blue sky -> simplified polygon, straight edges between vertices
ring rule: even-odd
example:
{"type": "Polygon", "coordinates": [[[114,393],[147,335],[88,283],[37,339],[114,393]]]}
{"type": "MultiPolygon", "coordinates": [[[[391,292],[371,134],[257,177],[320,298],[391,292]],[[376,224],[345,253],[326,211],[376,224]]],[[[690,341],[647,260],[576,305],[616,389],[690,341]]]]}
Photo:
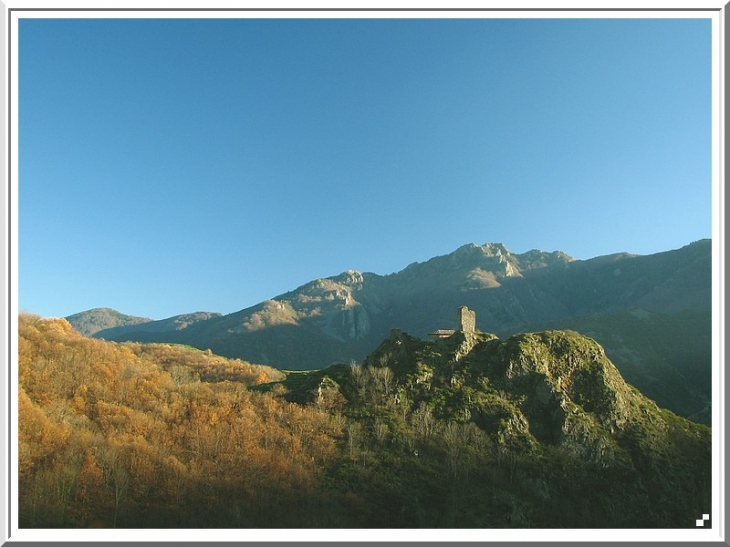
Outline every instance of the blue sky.
{"type": "Polygon", "coordinates": [[[230,313],[293,289],[307,281],[351,269],[387,274],[469,243],[501,242],[514,252],[561,250],[580,260],[621,251],[646,254],[670,250],[711,235],[711,29],[709,19],[321,19],[149,19],[22,19],[19,23],[19,166],[18,225],[19,309],[47,316],[64,316],[95,307],[111,307],[128,314],[158,319],[199,310],[230,313]]]}

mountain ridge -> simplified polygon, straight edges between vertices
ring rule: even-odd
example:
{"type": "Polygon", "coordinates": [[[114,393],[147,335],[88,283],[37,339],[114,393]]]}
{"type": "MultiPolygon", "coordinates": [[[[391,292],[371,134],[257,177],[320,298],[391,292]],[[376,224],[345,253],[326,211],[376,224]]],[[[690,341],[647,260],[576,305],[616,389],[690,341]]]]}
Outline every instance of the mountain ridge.
{"type": "MultiPolygon", "coordinates": [[[[709,324],[689,324],[688,332],[698,334],[696,342],[688,338],[689,354],[682,364],[670,363],[668,355],[653,363],[654,347],[630,347],[614,342],[613,324],[622,321],[627,310],[642,310],[679,326],[687,325],[690,310],[711,316],[711,241],[699,240],[681,248],[651,255],[614,254],[578,261],[561,251],[547,252],[533,250],[514,255],[503,244],[463,245],[453,252],[409,265],[397,272],[385,275],[349,270],[327,278],[316,279],[266,301],[227,315],[216,314],[183,324],[172,319],[117,326],[94,332],[94,336],[117,341],[183,343],[222,355],[292,370],[323,368],[334,363],[363,359],[395,327],[422,337],[439,328],[454,328],[453,310],[462,304],[476,310],[480,329],[505,337],[535,325],[557,328],[577,322],[583,317],[592,317],[593,329],[621,370],[638,367],[630,352],[639,353],[652,370],[631,377],[645,383],[639,388],[657,394],[679,390],[685,401],[660,400],[665,405],[689,416],[705,409],[702,420],[709,420],[709,391],[704,389],[699,393],[680,385],[688,380],[686,371],[697,370],[707,376],[711,359],[705,345],[709,324]]],[[[650,328],[642,323],[637,328],[650,328]]]]}
{"type": "MultiPolygon", "coordinates": [[[[625,259],[655,257],[677,252],[698,245],[709,246],[710,240],[704,239],[690,243],[682,248],[649,255],[639,255],[625,252],[603,255],[584,260],[574,259],[562,251],[547,252],[535,249],[519,254],[511,253],[502,243],[488,243],[482,246],[471,243],[463,245],[451,253],[436,256],[422,262],[413,262],[399,271],[384,275],[351,269],[329,277],[316,279],[305,283],[290,291],[283,293],[268,300],[229,314],[207,311],[199,311],[192,314],[182,314],[159,320],[127,315],[110,308],[95,308],[64,317],[78,330],[80,319],[95,312],[105,311],[120,315],[127,319],[127,323],[106,327],[101,330],[145,323],[160,323],[195,314],[208,314],[209,317],[203,317],[199,320],[236,314],[253,309],[267,301],[277,301],[313,285],[321,285],[329,281],[355,287],[366,279],[370,281],[397,278],[404,278],[409,280],[421,269],[443,262],[454,264],[465,256],[479,256],[497,259],[497,264],[504,264],[502,272],[496,272],[504,277],[514,277],[523,273],[522,267],[515,272],[515,261],[524,266],[524,271],[537,270],[575,263],[582,264],[588,269],[625,259]],[[545,262],[546,257],[552,258],[551,262],[545,262]]],[[[481,269],[481,264],[475,264],[473,269],[481,269]]],[[[485,274],[490,272],[482,270],[485,274]]]]}

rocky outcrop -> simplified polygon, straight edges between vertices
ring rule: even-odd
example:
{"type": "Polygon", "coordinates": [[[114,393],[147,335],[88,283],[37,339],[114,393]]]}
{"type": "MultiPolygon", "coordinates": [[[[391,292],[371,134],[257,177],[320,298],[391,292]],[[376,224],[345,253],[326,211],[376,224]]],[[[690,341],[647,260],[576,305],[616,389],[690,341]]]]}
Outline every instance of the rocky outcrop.
{"type": "MultiPolygon", "coordinates": [[[[665,419],[657,405],[626,383],[601,346],[592,339],[572,331],[550,331],[517,335],[502,341],[492,334],[456,332],[451,338],[434,341],[424,341],[396,330],[365,360],[365,366],[392,368],[402,389],[401,398],[416,401],[449,399],[449,413],[469,417],[503,443],[520,446],[548,445],[562,448],[587,461],[613,464],[627,459],[629,432],[647,428],[660,438],[666,433],[665,419]],[[461,401],[462,408],[454,408],[454,401],[461,401]]],[[[433,410],[438,414],[438,403],[433,410]]]]}
{"type": "MultiPolygon", "coordinates": [[[[473,511],[476,500],[486,500],[487,507],[508,490],[515,499],[498,501],[500,512],[504,504],[512,511],[530,506],[528,521],[548,528],[575,510],[582,514],[570,520],[573,526],[587,526],[586,516],[594,513],[593,527],[691,527],[695,523],[684,515],[709,506],[711,475],[711,429],[683,419],[659,407],[625,382],[598,342],[575,332],[553,330],[518,335],[503,340],[486,333],[457,332],[449,337],[428,342],[395,329],[362,364],[340,365],[307,374],[297,374],[286,384],[291,399],[336,409],[381,440],[377,453],[386,454],[382,468],[392,469],[398,449],[409,462],[418,457],[413,484],[423,484],[428,469],[443,462],[449,485],[471,464],[472,468],[454,492],[463,493],[481,472],[486,479],[464,505],[473,511]],[[541,520],[533,517],[555,506],[562,508],[541,520]]],[[[391,480],[402,480],[396,472],[391,480]]]]}

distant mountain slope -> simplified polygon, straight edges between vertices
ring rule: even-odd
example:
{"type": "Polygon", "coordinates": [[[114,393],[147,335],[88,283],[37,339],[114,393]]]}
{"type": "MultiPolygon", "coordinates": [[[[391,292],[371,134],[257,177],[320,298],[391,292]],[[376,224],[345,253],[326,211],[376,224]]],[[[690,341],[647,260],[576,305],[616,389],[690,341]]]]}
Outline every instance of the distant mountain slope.
{"type": "Polygon", "coordinates": [[[122,336],[127,332],[141,332],[155,334],[184,329],[197,322],[221,316],[218,312],[197,312],[179,315],[166,319],[155,321],[151,319],[129,316],[108,308],[97,308],[72,315],[65,318],[73,328],[82,334],[99,338],[107,338],[107,332],[117,337],[122,336]]]}
{"type": "Polygon", "coordinates": [[[624,253],[578,261],[564,253],[534,250],[521,254],[511,253],[503,244],[464,245],[452,253],[409,265],[401,271],[386,276],[350,271],[328,278],[315,280],[265,302],[231,314],[176,324],[173,319],[110,328],[95,334],[109,340],[184,343],[219,354],[292,370],[317,369],[339,362],[363,359],[395,327],[422,337],[437,329],[453,329],[456,325],[455,308],[464,304],[476,311],[478,329],[504,336],[540,325],[566,329],[581,317],[602,316],[607,320],[591,322],[595,339],[605,340],[609,355],[621,353],[625,365],[648,369],[635,377],[639,388],[656,394],[664,389],[664,369],[669,367],[673,385],[681,392],[666,404],[687,416],[708,411],[709,394],[704,381],[682,387],[677,373],[678,369],[706,379],[710,366],[708,346],[710,324],[707,320],[687,331],[694,334],[684,338],[683,362],[668,363],[666,354],[632,363],[631,352],[646,356],[647,347],[639,337],[627,346],[613,337],[614,325],[627,310],[644,310],[657,320],[675,326],[664,342],[659,332],[652,346],[671,345],[677,331],[690,319],[686,312],[696,312],[703,317],[711,317],[711,241],[701,240],[677,250],[642,257],[624,253]]]}
{"type": "Polygon", "coordinates": [[[127,332],[142,332],[147,333],[154,338],[156,334],[180,331],[185,329],[197,323],[221,316],[222,314],[215,312],[196,312],[174,316],[163,320],[151,321],[137,325],[128,325],[113,327],[97,332],[95,336],[101,338],[107,338],[107,334],[116,337],[122,336],[127,332]]]}
{"type": "Polygon", "coordinates": [[[78,332],[86,336],[91,336],[102,330],[146,323],[152,321],[151,319],[126,315],[109,308],[96,308],[72,315],[65,318],[78,332]]]}

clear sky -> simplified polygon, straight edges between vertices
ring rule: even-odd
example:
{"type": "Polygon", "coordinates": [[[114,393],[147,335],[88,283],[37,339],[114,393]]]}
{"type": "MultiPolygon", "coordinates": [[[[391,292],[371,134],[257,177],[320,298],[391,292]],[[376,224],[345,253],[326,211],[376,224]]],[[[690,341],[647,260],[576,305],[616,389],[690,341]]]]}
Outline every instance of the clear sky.
{"type": "Polygon", "coordinates": [[[18,225],[19,309],[47,316],[64,316],[95,307],[110,307],[128,314],[158,319],[193,311],[235,312],[311,281],[350,269],[388,274],[470,243],[501,242],[514,252],[561,250],[580,260],[617,252],[648,254],[674,249],[711,235],[711,31],[710,19],[450,19],[254,20],[22,19],[19,24],[19,164],[18,225]]]}

